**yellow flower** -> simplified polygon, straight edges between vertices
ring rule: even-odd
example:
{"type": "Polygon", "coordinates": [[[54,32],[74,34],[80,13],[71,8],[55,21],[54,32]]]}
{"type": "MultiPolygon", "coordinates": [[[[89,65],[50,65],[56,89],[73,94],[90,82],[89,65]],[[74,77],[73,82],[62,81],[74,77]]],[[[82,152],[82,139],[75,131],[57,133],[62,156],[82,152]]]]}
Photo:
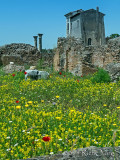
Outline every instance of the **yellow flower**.
{"type": "Polygon", "coordinates": [[[16,106],[16,109],[20,109],[22,107],[20,106],[16,106]]]}
{"type": "Polygon", "coordinates": [[[32,104],[32,101],[28,101],[29,104],[32,104]]]}
{"type": "Polygon", "coordinates": [[[59,98],[59,96],[56,96],[56,98],[59,98]]]}
{"type": "Polygon", "coordinates": [[[13,150],[11,150],[11,155],[13,155],[13,150]]]}
{"type": "Polygon", "coordinates": [[[42,103],[44,103],[44,100],[41,100],[42,103]]]}
{"type": "Polygon", "coordinates": [[[56,119],[61,120],[61,117],[55,117],[56,119]]]}
{"type": "Polygon", "coordinates": [[[120,109],[120,105],[119,107],[116,108],[120,109]]]}
{"type": "Polygon", "coordinates": [[[86,142],[86,147],[89,147],[90,146],[90,142],[86,142]]]}
{"type": "Polygon", "coordinates": [[[28,107],[30,105],[26,104],[25,107],[28,107]]]}
{"type": "Polygon", "coordinates": [[[105,103],[103,106],[107,106],[105,103]]]}
{"type": "Polygon", "coordinates": [[[115,126],[117,124],[112,124],[115,126]]]}
{"type": "Polygon", "coordinates": [[[70,110],[70,112],[74,112],[74,110],[70,110]]]}

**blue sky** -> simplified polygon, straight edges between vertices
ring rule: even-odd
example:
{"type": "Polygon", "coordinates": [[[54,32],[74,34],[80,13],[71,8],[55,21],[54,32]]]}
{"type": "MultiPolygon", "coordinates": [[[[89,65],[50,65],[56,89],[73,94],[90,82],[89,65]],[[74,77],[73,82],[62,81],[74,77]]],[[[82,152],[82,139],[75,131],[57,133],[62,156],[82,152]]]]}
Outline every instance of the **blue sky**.
{"type": "Polygon", "coordinates": [[[85,10],[92,9],[96,9],[96,6],[99,6],[99,11],[105,14],[104,20],[105,26],[105,35],[108,36],[111,34],[116,33],[120,34],[120,0],[0,0],[0,46],[2,46],[6,44],[15,43],[23,43],[30,44],[34,46],[34,41],[33,36],[39,34],[37,33],[42,33],[43,35],[43,42],[42,40],[43,48],[49,49],[50,47],[51,49],[57,46],[57,41],[58,37],[66,37],[66,19],[64,15],[72,11],[78,10],[81,9],[85,10]]]}

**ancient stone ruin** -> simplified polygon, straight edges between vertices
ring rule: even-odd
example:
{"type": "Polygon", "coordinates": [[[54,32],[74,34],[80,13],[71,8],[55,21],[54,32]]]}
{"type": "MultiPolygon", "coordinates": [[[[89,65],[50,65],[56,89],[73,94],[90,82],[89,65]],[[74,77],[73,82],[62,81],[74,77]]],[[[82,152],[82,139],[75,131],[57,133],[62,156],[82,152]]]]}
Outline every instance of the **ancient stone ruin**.
{"type": "Polygon", "coordinates": [[[75,75],[79,75],[79,76],[88,74],[96,72],[98,70],[97,67],[100,67],[106,70],[110,73],[112,80],[114,80],[120,76],[120,71],[118,65],[119,67],[120,59],[120,37],[113,39],[109,40],[107,44],[105,45],[97,46],[94,45],[84,46],[82,41],[80,39],[72,37],[68,37],[66,38],[58,38],[57,46],[57,50],[55,55],[54,56],[53,65],[54,63],[54,69],[59,71],[61,70],[68,71],[74,74],[75,75]],[[108,63],[109,65],[111,62],[113,67],[114,62],[117,65],[114,65],[114,71],[116,66],[116,72],[114,72],[114,75],[111,71],[112,67],[108,67],[108,63]]]}
{"type": "Polygon", "coordinates": [[[93,73],[98,71],[98,67],[105,69],[110,75],[113,82],[119,79],[120,73],[119,69],[120,67],[120,37],[108,40],[106,45],[105,40],[104,13],[99,12],[99,8],[97,6],[96,10],[92,9],[86,11],[80,10],[82,9],[72,12],[65,15],[66,19],[66,26],[67,38],[58,38],[57,48],[51,52],[47,51],[43,52],[42,45],[42,34],[38,34],[38,36],[34,36],[34,41],[35,47],[28,44],[19,43],[19,44],[15,43],[7,45],[0,47],[0,65],[4,66],[9,65],[10,62],[14,62],[15,65],[23,66],[28,65],[32,65],[36,66],[40,60],[44,60],[42,66],[46,67],[46,66],[50,67],[54,66],[54,70],[59,71],[68,71],[74,74],[79,76],[93,73]],[[39,49],[37,49],[37,38],[39,38],[39,49]]]}
{"type": "Polygon", "coordinates": [[[42,35],[44,34],[38,34],[38,36],[33,36],[34,40],[34,44],[36,49],[37,49],[37,39],[39,36],[39,50],[42,54],[42,35]]]}
{"type": "Polygon", "coordinates": [[[0,56],[1,62],[3,66],[7,65],[11,62],[14,62],[14,64],[21,65],[26,65],[24,64],[28,65],[28,64],[32,65],[36,63],[37,63],[38,59],[42,58],[41,57],[41,55],[39,51],[34,47],[28,44],[18,43],[19,44],[15,43],[14,43],[0,47],[0,56]]]}
{"type": "Polygon", "coordinates": [[[104,14],[99,11],[99,7],[96,7],[96,11],[95,9],[90,9],[85,11],[83,10],[82,9],[67,13],[65,16],[66,18],[66,31],[67,37],[72,37],[74,36],[76,38],[81,38],[85,46],[88,45],[101,45],[105,44],[105,35],[104,18],[105,14],[104,14]]]}
{"type": "Polygon", "coordinates": [[[55,53],[53,61],[54,69],[60,71],[62,70],[67,71],[79,76],[93,73],[97,71],[98,71],[98,67],[100,67],[104,69],[110,74],[112,81],[118,80],[120,75],[119,67],[120,59],[120,37],[114,39],[108,40],[106,45],[105,35],[104,20],[104,14],[100,12],[99,11],[99,7],[96,7],[96,10],[92,9],[87,10],[85,11],[81,9],[76,11],[70,12],[65,15],[66,19],[66,28],[67,38],[58,38],[56,54],[55,53]]]}
{"type": "Polygon", "coordinates": [[[10,44],[0,47],[0,66],[5,66],[10,64],[10,62],[14,62],[14,65],[24,66],[27,65],[34,65],[36,66],[38,64],[39,60],[43,59],[44,61],[43,65],[46,66],[51,67],[53,63],[53,59],[54,53],[48,50],[47,52],[47,50],[40,52],[41,49],[42,51],[41,45],[39,45],[39,51],[36,47],[29,45],[31,44],[17,43],[14,43],[10,44]]]}

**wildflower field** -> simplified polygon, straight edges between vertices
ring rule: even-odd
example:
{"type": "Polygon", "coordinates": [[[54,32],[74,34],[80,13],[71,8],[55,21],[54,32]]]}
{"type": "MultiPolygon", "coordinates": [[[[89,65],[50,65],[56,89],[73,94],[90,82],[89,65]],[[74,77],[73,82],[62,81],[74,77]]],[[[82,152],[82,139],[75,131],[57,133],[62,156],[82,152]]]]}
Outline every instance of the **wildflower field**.
{"type": "Polygon", "coordinates": [[[73,76],[69,73],[61,72],[55,72],[51,73],[50,78],[46,80],[38,80],[33,81],[29,79],[26,82],[24,79],[24,73],[19,71],[12,74],[7,75],[3,74],[0,75],[0,160],[6,160],[25,159],[37,156],[52,154],[55,154],[59,151],[63,152],[85,147],[94,146],[101,147],[120,146],[120,80],[116,83],[93,83],[91,78],[89,78],[82,76],[81,77],[73,76]]]}

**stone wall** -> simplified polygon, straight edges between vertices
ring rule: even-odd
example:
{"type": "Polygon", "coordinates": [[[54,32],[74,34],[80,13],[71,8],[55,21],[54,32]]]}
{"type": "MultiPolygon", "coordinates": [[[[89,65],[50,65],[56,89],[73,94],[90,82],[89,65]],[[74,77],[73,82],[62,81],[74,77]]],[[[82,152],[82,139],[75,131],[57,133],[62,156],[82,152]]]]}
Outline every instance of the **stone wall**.
{"type": "Polygon", "coordinates": [[[0,65],[6,66],[7,65],[11,62],[14,62],[15,65],[37,65],[38,61],[43,57],[45,61],[44,60],[44,65],[47,66],[51,66],[53,63],[53,56],[54,54],[49,51],[49,50],[43,53],[40,53],[35,47],[30,45],[31,44],[17,43],[14,43],[10,44],[0,47],[0,65]]]}
{"type": "Polygon", "coordinates": [[[97,67],[100,67],[106,69],[106,66],[110,63],[114,62],[119,63],[120,61],[120,37],[113,39],[109,40],[107,44],[106,45],[98,46],[84,46],[82,42],[80,39],[76,39],[72,37],[68,38],[58,38],[57,49],[57,51],[54,57],[54,69],[57,70],[63,70],[68,71],[76,75],[82,75],[96,72],[97,71],[97,67]]]}
{"type": "Polygon", "coordinates": [[[43,67],[52,67],[53,65],[53,59],[55,52],[56,54],[56,49],[49,49],[47,50],[42,52],[43,63],[43,67]]]}
{"type": "Polygon", "coordinates": [[[14,64],[23,65],[34,65],[38,60],[39,59],[41,58],[41,55],[39,51],[34,47],[28,44],[19,43],[17,44],[18,43],[15,43],[11,44],[0,47],[0,58],[2,62],[3,66],[7,65],[11,62],[14,62],[14,64]]]}

